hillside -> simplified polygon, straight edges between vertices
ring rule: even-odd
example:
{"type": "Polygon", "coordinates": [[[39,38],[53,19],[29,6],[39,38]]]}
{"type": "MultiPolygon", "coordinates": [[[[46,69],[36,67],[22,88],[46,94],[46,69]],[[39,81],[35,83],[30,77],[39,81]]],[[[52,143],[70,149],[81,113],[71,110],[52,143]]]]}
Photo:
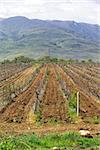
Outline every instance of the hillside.
{"type": "Polygon", "coordinates": [[[1,21],[5,18],[0,18],[0,22],[1,21]]]}
{"type": "Polygon", "coordinates": [[[37,58],[41,56],[48,55],[48,51],[50,51],[50,55],[62,58],[85,59],[87,59],[91,58],[94,60],[99,60],[100,58],[100,26],[83,23],[79,23],[72,21],[60,21],[56,20],[52,21],[46,20],[45,21],[36,19],[31,19],[31,20],[25,17],[21,17],[17,16],[18,17],[14,17],[6,19],[0,20],[0,59],[8,58],[12,58],[16,56],[23,55],[25,55],[31,57],[37,58]]]}

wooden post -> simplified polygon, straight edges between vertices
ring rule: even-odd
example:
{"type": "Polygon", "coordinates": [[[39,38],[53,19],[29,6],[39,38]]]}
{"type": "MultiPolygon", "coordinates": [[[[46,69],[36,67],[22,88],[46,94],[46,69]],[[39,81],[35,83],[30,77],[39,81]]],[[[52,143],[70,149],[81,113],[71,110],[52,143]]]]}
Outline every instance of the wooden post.
{"type": "Polygon", "coordinates": [[[5,100],[5,87],[2,88],[3,92],[3,100],[5,100]]]}
{"type": "Polygon", "coordinates": [[[77,116],[79,116],[79,92],[77,92],[77,116]]]}

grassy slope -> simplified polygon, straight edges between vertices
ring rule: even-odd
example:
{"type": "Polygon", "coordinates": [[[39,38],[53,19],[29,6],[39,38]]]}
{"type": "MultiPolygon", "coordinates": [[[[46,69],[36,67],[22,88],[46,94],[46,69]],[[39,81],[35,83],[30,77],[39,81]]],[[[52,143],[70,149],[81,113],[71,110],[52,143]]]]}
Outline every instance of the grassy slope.
{"type": "Polygon", "coordinates": [[[99,150],[100,146],[100,138],[82,138],[78,133],[74,132],[65,132],[67,133],[60,134],[54,133],[56,134],[48,134],[40,137],[34,134],[34,133],[30,135],[23,135],[16,137],[4,137],[0,139],[0,149],[5,150],[14,150],[18,149],[23,150],[48,150],[53,148],[54,147],[65,148],[69,150],[74,150],[90,148],[95,148],[99,150]]]}
{"type": "Polygon", "coordinates": [[[13,38],[11,37],[7,39],[1,40],[0,41],[0,59],[9,58],[14,58],[15,56],[24,55],[35,58],[41,57],[45,55],[48,55],[48,49],[52,50],[51,51],[51,55],[54,56],[67,58],[80,59],[86,59],[91,58],[95,60],[99,60],[100,58],[100,47],[97,43],[93,42],[90,41],[72,32],[67,31],[57,27],[45,26],[41,25],[41,26],[36,25],[35,27],[27,30],[21,31],[14,35],[13,33],[13,38]]]}

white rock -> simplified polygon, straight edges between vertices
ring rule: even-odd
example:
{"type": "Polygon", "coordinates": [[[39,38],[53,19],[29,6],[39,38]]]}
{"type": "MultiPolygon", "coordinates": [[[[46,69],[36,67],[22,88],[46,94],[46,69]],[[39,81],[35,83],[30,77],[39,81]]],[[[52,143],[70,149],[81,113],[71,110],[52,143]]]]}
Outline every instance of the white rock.
{"type": "Polygon", "coordinates": [[[28,127],[28,130],[30,130],[30,127],[28,127]]]}
{"type": "Polygon", "coordinates": [[[81,136],[85,136],[90,135],[90,132],[87,130],[80,130],[79,132],[81,136]]]}
{"type": "Polygon", "coordinates": [[[58,147],[53,147],[53,150],[60,150],[60,148],[58,147]]]}
{"type": "Polygon", "coordinates": [[[57,147],[53,147],[53,149],[51,150],[61,150],[57,147]]]}
{"type": "Polygon", "coordinates": [[[12,100],[14,98],[15,98],[16,95],[13,93],[11,95],[12,100]]]}

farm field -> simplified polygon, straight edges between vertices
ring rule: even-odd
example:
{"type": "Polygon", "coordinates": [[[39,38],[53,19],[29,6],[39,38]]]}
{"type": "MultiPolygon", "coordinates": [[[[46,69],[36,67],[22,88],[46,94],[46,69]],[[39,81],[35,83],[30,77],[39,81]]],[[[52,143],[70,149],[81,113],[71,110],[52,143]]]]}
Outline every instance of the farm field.
{"type": "MultiPolygon", "coordinates": [[[[7,67],[8,69],[7,71],[9,75],[8,76],[6,72],[6,79],[3,77],[0,82],[0,134],[12,134],[17,135],[29,133],[36,133],[40,135],[44,135],[45,133],[54,132],[60,132],[62,133],[68,131],[77,131],[77,132],[81,129],[86,129],[90,131],[93,137],[100,137],[100,63],[78,63],[56,62],[50,61],[48,62],[42,62],[36,63],[22,67],[23,68],[18,67],[18,70],[15,66],[15,72],[11,67],[7,67]],[[79,94],[79,116],[77,116],[77,91],[79,94]]],[[[1,64],[0,74],[5,71],[4,66],[3,68],[1,64]]]]}
{"type": "Polygon", "coordinates": [[[11,63],[5,63],[5,62],[2,64],[0,64],[0,84],[2,80],[2,83],[4,81],[15,75],[19,73],[30,66],[30,64],[21,64],[13,63],[9,64],[11,63]]]}

